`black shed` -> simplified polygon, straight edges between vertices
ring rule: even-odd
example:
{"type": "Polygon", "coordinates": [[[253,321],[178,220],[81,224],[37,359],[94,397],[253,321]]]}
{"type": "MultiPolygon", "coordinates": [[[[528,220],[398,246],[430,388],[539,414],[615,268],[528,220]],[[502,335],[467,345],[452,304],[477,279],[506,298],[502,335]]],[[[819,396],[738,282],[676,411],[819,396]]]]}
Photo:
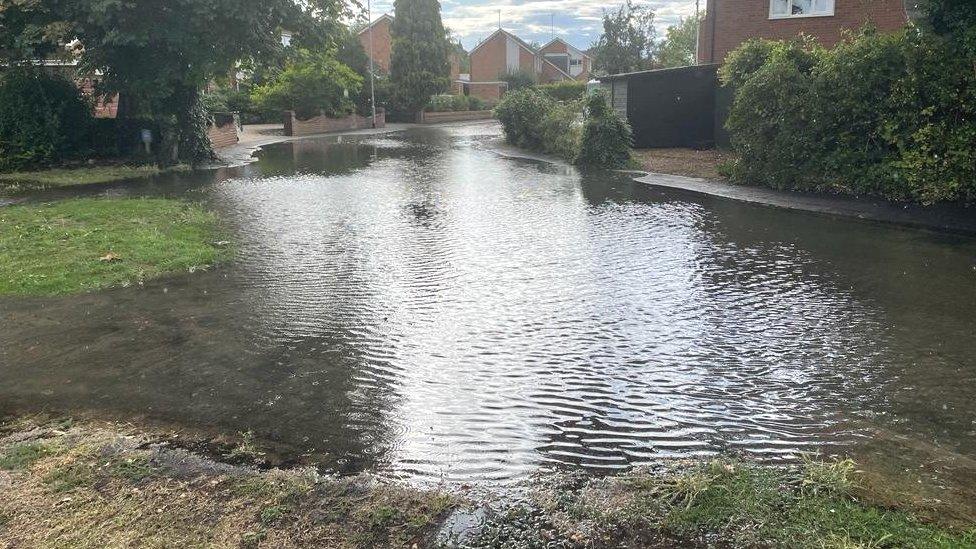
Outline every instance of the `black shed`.
{"type": "Polygon", "coordinates": [[[700,65],[694,66],[611,75],[599,78],[610,94],[613,106],[619,112],[625,115],[633,130],[634,146],[638,148],[657,148],[680,147],[706,148],[727,143],[724,127],[730,96],[720,85],[717,74],[718,65],[700,65]]]}

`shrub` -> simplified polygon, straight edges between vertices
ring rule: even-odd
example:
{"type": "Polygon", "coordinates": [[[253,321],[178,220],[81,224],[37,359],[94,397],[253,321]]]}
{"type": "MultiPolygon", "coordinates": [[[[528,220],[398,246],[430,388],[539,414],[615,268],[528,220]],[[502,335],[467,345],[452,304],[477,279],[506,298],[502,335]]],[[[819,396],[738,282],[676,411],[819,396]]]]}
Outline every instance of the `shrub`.
{"type": "Polygon", "coordinates": [[[738,159],[732,170],[733,180],[787,189],[829,191],[927,203],[976,199],[976,73],[972,69],[974,61],[961,47],[938,35],[911,30],[895,34],[883,34],[867,29],[849,36],[833,50],[825,50],[805,42],[750,42],[731,54],[721,72],[724,83],[734,87],[735,96],[727,124],[738,159]]]}
{"type": "Polygon", "coordinates": [[[562,81],[560,82],[541,85],[536,88],[545,93],[555,100],[560,101],[566,101],[582,99],[586,91],[586,83],[575,81],[562,81]]]}
{"type": "Polygon", "coordinates": [[[553,104],[543,118],[540,125],[543,138],[543,151],[561,157],[571,162],[575,161],[579,153],[582,128],[582,103],[578,101],[566,101],[553,104]]]}
{"type": "Polygon", "coordinates": [[[259,109],[280,111],[293,110],[299,118],[308,118],[321,114],[334,117],[354,112],[355,105],[352,99],[358,95],[362,86],[362,78],[351,69],[336,60],[329,54],[303,52],[298,61],[289,65],[269,83],[253,88],[251,97],[259,109]]]}
{"type": "Polygon", "coordinates": [[[433,112],[453,112],[475,110],[480,110],[484,109],[485,104],[480,98],[461,95],[436,95],[432,96],[426,110],[433,112]]]}
{"type": "Polygon", "coordinates": [[[0,78],[0,171],[5,171],[56,163],[84,152],[92,119],[91,106],[72,82],[32,68],[15,68],[7,71],[0,78]]]}
{"type": "Polygon", "coordinates": [[[586,115],[581,138],[580,149],[576,161],[579,165],[607,168],[625,168],[631,163],[631,130],[627,122],[610,106],[606,93],[600,89],[586,98],[586,115]]]}
{"type": "Polygon", "coordinates": [[[536,78],[534,73],[521,69],[508,72],[499,76],[499,80],[503,81],[507,83],[509,92],[515,91],[534,86],[536,83],[536,78]]]}
{"type": "Polygon", "coordinates": [[[518,146],[534,150],[544,150],[544,136],[542,130],[542,121],[554,106],[554,101],[547,95],[533,88],[524,88],[519,90],[506,93],[495,109],[495,115],[502,124],[504,133],[508,142],[518,146]]]}

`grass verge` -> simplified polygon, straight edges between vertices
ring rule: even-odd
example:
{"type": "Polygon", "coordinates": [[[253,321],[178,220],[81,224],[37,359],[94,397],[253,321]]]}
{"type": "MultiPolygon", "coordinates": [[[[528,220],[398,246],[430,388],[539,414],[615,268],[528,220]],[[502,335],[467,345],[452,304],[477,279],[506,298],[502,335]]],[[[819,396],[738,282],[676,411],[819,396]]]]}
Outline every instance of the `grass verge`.
{"type": "Polygon", "coordinates": [[[206,267],[228,257],[229,251],[221,244],[216,217],[197,206],[170,199],[71,199],[48,204],[11,206],[0,208],[0,295],[59,295],[135,283],[165,274],[206,267]]]}
{"type": "Polygon", "coordinates": [[[0,426],[0,547],[111,547],[327,547],[334,548],[427,546],[439,521],[453,508],[455,500],[446,494],[378,483],[365,477],[339,479],[322,476],[310,469],[260,471],[254,468],[226,465],[154,441],[150,435],[132,432],[131,427],[102,423],[73,423],[66,427],[41,421],[21,421],[15,427],[0,426]]]}
{"type": "Polygon", "coordinates": [[[922,522],[909,510],[877,507],[859,491],[858,474],[852,461],[808,461],[796,467],[772,467],[729,460],[718,460],[707,463],[682,464],[664,472],[640,472],[581,483],[567,478],[536,490],[529,504],[512,507],[491,521],[473,545],[485,547],[769,547],[821,549],[828,548],[976,548],[976,526],[962,527],[922,522]]]}
{"type": "Polygon", "coordinates": [[[41,189],[46,188],[56,188],[83,185],[100,184],[147,177],[161,173],[160,169],[153,165],[131,166],[120,165],[118,166],[100,166],[73,168],[62,168],[33,171],[2,173],[0,177],[0,189],[15,192],[41,189]]]}
{"type": "MultiPolygon", "coordinates": [[[[852,461],[810,461],[790,467],[771,467],[731,460],[678,463],[664,470],[640,471],[611,477],[559,476],[533,482],[530,493],[516,503],[507,499],[460,540],[438,537],[438,531],[452,511],[471,508],[471,501],[445,493],[380,482],[365,476],[339,478],[319,475],[314,469],[266,470],[224,463],[172,446],[161,433],[145,433],[125,424],[20,418],[0,426],[0,547],[62,547],[151,546],[370,548],[374,547],[559,548],[772,547],[795,548],[976,548],[976,529],[971,525],[949,525],[919,520],[910,510],[873,505],[860,488],[860,477],[852,461]]],[[[259,444],[248,436],[241,442],[260,454],[259,444]]]]}

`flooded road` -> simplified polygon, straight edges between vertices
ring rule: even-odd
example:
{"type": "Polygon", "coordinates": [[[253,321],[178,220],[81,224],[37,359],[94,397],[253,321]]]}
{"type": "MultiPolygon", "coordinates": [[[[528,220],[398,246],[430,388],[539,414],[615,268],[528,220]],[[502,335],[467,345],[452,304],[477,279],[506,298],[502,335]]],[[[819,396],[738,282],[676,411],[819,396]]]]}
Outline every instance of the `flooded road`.
{"type": "Polygon", "coordinates": [[[485,145],[500,134],[494,124],[420,129],[353,140],[313,139],[269,146],[255,165],[209,173],[172,175],[146,183],[77,191],[82,194],[178,196],[203,203],[220,214],[238,247],[237,260],[217,269],[88,295],[50,299],[0,298],[0,409],[89,413],[117,418],[146,418],[226,432],[247,431],[340,472],[367,470],[420,481],[510,482],[547,468],[581,468],[604,473],[665,458],[736,452],[776,461],[812,451],[889,455],[919,451],[968,467],[976,450],[976,240],[768,208],[656,189],[614,174],[580,175],[575,169],[499,156],[485,145]]]}

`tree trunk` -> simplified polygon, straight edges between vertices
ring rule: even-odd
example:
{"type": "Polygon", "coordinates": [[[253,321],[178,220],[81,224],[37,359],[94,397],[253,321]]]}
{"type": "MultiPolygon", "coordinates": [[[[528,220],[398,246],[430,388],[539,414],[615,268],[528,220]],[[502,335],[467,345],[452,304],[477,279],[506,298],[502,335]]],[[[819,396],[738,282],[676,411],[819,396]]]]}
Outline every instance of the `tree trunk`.
{"type": "Polygon", "coordinates": [[[177,101],[178,109],[176,113],[177,132],[179,136],[179,149],[178,160],[194,165],[216,159],[208,134],[209,118],[201,99],[200,89],[193,87],[183,87],[177,90],[177,101]]]}

